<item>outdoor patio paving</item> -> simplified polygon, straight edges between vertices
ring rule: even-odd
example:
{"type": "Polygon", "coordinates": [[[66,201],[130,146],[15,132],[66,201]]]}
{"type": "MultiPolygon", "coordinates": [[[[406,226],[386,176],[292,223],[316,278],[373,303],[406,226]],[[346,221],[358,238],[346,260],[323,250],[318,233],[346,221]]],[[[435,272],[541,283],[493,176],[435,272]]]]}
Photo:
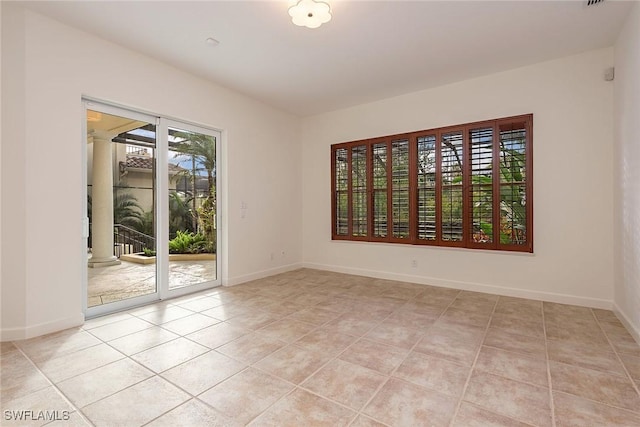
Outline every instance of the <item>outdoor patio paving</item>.
{"type": "MultiPolygon", "coordinates": [[[[156,285],[156,264],[138,264],[125,261],[121,261],[121,265],[97,268],[88,268],[88,306],[91,307],[147,294],[154,292],[156,285]]],[[[216,261],[169,261],[169,288],[173,289],[192,285],[216,279],[216,261]]]]}

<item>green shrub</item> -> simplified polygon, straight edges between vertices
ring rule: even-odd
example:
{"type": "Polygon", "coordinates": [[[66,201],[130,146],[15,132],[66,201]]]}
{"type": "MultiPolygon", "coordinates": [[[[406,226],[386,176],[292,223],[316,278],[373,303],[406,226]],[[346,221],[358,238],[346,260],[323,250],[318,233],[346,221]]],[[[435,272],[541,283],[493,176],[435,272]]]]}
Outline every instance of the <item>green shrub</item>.
{"type": "Polygon", "coordinates": [[[143,247],[143,255],[147,257],[151,257],[156,256],[156,251],[145,247],[144,249],[143,247]]]}
{"type": "Polygon", "coordinates": [[[207,241],[206,237],[200,233],[185,232],[178,230],[175,238],[169,241],[169,253],[174,254],[195,254],[212,252],[212,243],[207,241]]]}

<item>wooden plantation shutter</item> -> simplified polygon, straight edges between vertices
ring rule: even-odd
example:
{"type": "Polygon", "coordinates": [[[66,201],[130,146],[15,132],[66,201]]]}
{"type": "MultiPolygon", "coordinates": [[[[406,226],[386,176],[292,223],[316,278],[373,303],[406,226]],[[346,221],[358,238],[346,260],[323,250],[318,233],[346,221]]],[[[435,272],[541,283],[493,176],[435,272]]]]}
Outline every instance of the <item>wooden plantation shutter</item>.
{"type": "Polygon", "coordinates": [[[532,207],[533,184],[532,179],[532,114],[457,126],[332,145],[332,238],[336,239],[418,244],[533,252],[532,207]]]}
{"type": "Polygon", "coordinates": [[[435,242],[438,236],[436,218],[436,172],[437,168],[436,149],[436,135],[417,136],[417,151],[416,155],[417,165],[417,237],[418,241],[435,242]]]}

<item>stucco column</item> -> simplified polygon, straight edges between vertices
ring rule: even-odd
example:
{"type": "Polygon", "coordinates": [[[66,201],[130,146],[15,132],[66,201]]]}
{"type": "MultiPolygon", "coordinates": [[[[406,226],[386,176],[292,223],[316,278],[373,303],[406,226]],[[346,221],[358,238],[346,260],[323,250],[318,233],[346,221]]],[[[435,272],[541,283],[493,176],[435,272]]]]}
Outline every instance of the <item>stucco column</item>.
{"type": "Polygon", "coordinates": [[[111,139],[116,135],[107,132],[99,131],[93,131],[89,134],[93,141],[93,165],[92,188],[92,257],[88,262],[89,267],[102,267],[120,264],[119,260],[113,255],[114,249],[114,236],[113,197],[113,176],[111,139]]]}

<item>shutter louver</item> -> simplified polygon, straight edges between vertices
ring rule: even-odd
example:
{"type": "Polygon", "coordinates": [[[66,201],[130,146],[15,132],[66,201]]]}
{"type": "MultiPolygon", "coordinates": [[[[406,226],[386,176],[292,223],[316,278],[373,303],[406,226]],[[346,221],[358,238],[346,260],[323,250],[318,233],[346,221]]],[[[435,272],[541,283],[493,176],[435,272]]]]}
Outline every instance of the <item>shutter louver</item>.
{"type": "Polygon", "coordinates": [[[386,237],[388,225],[387,206],[388,201],[387,198],[388,187],[387,178],[387,143],[379,143],[373,145],[372,153],[373,157],[373,201],[372,205],[373,213],[373,237],[386,237]]]}
{"type": "Polygon", "coordinates": [[[409,219],[410,215],[409,206],[409,140],[400,140],[392,141],[392,204],[392,237],[398,239],[405,239],[409,237],[409,219]]]}
{"type": "Polygon", "coordinates": [[[367,145],[352,147],[351,158],[352,171],[351,175],[352,179],[352,236],[367,236],[367,167],[367,145]]]}
{"type": "Polygon", "coordinates": [[[435,241],[437,237],[436,230],[436,137],[432,135],[418,137],[417,142],[417,175],[418,183],[417,187],[418,209],[418,239],[431,241],[435,241]]]}
{"type": "Polygon", "coordinates": [[[463,133],[461,131],[443,134],[441,138],[441,159],[440,163],[441,169],[441,240],[446,241],[460,242],[463,238],[463,141],[463,133]]]}
{"type": "Polygon", "coordinates": [[[493,222],[493,128],[483,128],[481,129],[474,129],[470,131],[470,183],[471,188],[470,195],[471,230],[473,243],[493,243],[494,239],[493,222]]]}

